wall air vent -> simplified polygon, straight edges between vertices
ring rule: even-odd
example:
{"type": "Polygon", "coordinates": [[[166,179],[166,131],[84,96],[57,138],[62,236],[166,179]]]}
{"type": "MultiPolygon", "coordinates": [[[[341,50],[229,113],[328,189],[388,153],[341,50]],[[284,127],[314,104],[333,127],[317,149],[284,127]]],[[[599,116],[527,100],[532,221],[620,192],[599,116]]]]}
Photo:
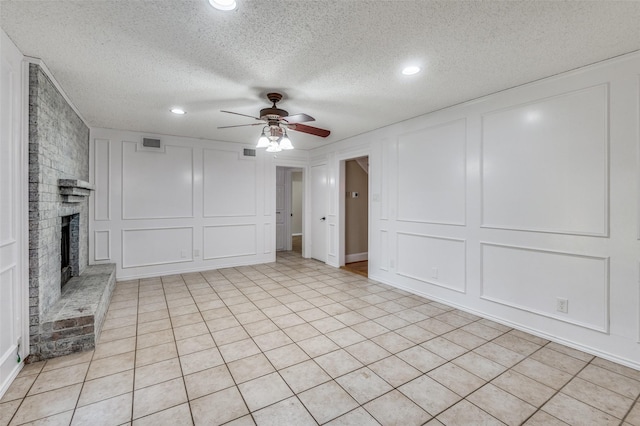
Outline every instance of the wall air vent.
{"type": "Polygon", "coordinates": [[[143,139],[143,145],[144,147],[155,148],[159,148],[161,147],[161,143],[160,139],[144,138],[143,139]]]}
{"type": "Polygon", "coordinates": [[[256,157],[256,151],[255,149],[251,149],[245,148],[244,151],[244,156],[256,157]]]}

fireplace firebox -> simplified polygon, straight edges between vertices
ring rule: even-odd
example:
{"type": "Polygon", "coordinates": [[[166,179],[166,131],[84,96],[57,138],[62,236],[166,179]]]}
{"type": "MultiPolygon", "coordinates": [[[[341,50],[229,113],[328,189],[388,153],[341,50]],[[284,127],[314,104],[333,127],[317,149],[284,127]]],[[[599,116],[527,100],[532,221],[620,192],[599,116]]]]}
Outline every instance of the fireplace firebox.
{"type": "Polygon", "coordinates": [[[61,252],[60,250],[61,258],[60,271],[61,277],[60,281],[61,289],[69,281],[71,277],[79,275],[78,258],[79,244],[78,240],[79,236],[79,213],[67,216],[61,216],[61,235],[60,242],[61,252]]]}

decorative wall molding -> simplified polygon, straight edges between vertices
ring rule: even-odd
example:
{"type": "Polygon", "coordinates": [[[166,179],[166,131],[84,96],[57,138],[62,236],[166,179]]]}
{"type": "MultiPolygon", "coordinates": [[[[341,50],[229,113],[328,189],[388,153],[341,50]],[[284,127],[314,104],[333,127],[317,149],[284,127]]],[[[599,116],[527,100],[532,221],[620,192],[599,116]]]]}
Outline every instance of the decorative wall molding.
{"type": "Polygon", "coordinates": [[[380,230],[380,269],[384,271],[389,271],[389,261],[390,257],[389,248],[389,234],[387,230],[380,230]]]}
{"type": "Polygon", "coordinates": [[[636,369],[640,369],[640,362],[633,358],[626,358],[618,356],[609,350],[603,350],[593,346],[580,342],[577,338],[573,339],[559,336],[555,334],[541,331],[522,322],[515,321],[504,317],[488,313],[484,310],[474,309],[446,298],[440,297],[431,293],[392,281],[383,277],[380,277],[375,279],[383,284],[441,303],[448,305],[456,309],[494,321],[505,326],[531,334],[547,340],[553,341],[572,348],[636,369]]]}
{"type": "Polygon", "coordinates": [[[264,184],[262,192],[263,194],[263,216],[271,216],[273,212],[273,204],[276,196],[272,188],[275,183],[276,178],[277,166],[272,162],[264,162],[263,165],[262,176],[264,184]]]}
{"type": "Polygon", "coordinates": [[[273,236],[272,238],[273,233],[271,225],[271,223],[266,222],[263,226],[264,231],[263,238],[264,250],[264,254],[269,254],[273,251],[272,247],[273,236]]]}
{"type": "Polygon", "coordinates": [[[337,232],[335,223],[330,223],[328,224],[329,236],[329,240],[328,255],[334,257],[336,256],[337,242],[337,237],[336,232],[337,232]]]}
{"type": "Polygon", "coordinates": [[[111,166],[111,141],[107,139],[102,139],[96,138],[94,141],[94,146],[93,155],[94,153],[93,170],[94,182],[98,191],[94,197],[94,221],[107,221],[111,220],[111,183],[112,179],[111,166]]]}
{"type": "Polygon", "coordinates": [[[122,229],[121,234],[121,251],[122,255],[121,266],[122,269],[187,262],[192,262],[193,235],[194,227],[185,226],[183,227],[155,227],[122,229]],[[135,255],[143,255],[146,253],[152,253],[152,255],[146,256],[150,259],[145,261],[132,262],[129,258],[129,251],[135,255]],[[142,238],[145,242],[136,247],[133,241],[127,239],[128,236],[145,233],[147,234],[142,238]],[[180,243],[176,243],[180,233],[169,231],[188,231],[186,232],[181,232],[187,241],[182,241],[182,247],[178,249],[180,243]],[[158,234],[165,233],[164,238],[152,238],[153,233],[158,234]],[[162,244],[162,241],[169,239],[173,244],[162,244]],[[164,257],[164,259],[151,260],[155,257],[164,257]],[[166,234],[172,234],[169,238],[166,234]],[[186,257],[183,257],[183,251],[186,257]]]}
{"type": "Polygon", "coordinates": [[[466,293],[466,240],[454,238],[406,232],[397,232],[396,250],[397,256],[396,273],[402,276],[461,293],[466,293]],[[406,252],[403,251],[402,242],[402,236],[414,238],[414,246],[406,252]],[[431,268],[429,271],[423,268],[431,268]]]}
{"type": "Polygon", "coordinates": [[[203,226],[203,233],[202,237],[204,249],[203,252],[203,260],[207,260],[229,258],[237,257],[252,256],[257,254],[257,224],[249,223],[243,224],[232,224],[203,226]],[[224,250],[218,250],[220,246],[224,246],[224,250]]]}
{"type": "Polygon", "coordinates": [[[203,171],[202,183],[203,199],[203,217],[208,218],[237,217],[257,217],[257,206],[256,202],[258,169],[255,157],[243,157],[240,152],[233,150],[211,149],[205,148],[202,155],[203,171]],[[227,189],[231,178],[236,189],[233,193],[227,189]],[[231,209],[233,205],[237,210],[231,209]]]}
{"type": "MultiPolygon", "coordinates": [[[[371,199],[370,204],[375,203],[379,203],[379,214],[381,220],[389,220],[389,202],[390,196],[388,179],[384,179],[380,178],[380,186],[378,194],[374,190],[371,194],[371,199]]],[[[380,150],[382,153],[378,162],[380,169],[378,174],[372,174],[372,176],[386,176],[391,175],[390,159],[390,155],[394,150],[394,144],[387,138],[383,138],[380,143],[381,145],[380,150]]]]}
{"type": "Polygon", "coordinates": [[[93,241],[94,245],[94,261],[106,261],[111,260],[111,230],[100,230],[98,231],[94,231],[94,237],[93,241]]]}
{"type": "Polygon", "coordinates": [[[481,115],[480,175],[481,183],[481,228],[487,228],[583,236],[607,237],[609,233],[609,83],[587,87],[490,111],[481,115]],[[557,224],[514,223],[514,220],[548,220],[553,217],[557,224]],[[494,157],[486,159],[489,141],[488,128],[494,133],[492,153],[494,157]],[[488,201],[487,176],[493,177],[492,204],[488,201]],[[574,162],[569,152],[581,151],[581,162],[574,162]],[[509,148],[522,157],[503,159],[495,157],[509,155],[509,148]],[[535,169],[536,176],[517,175],[528,168],[535,169]],[[491,219],[487,216],[498,214],[510,218],[512,223],[504,222],[504,218],[491,219]],[[590,219],[586,214],[602,216],[586,224],[582,223],[590,219]],[[569,212],[561,207],[569,202],[574,210],[569,212]],[[601,198],[595,201],[594,191],[600,191],[601,198]],[[547,211],[538,213],[539,206],[545,206],[547,211]],[[503,175],[508,172],[512,179],[505,179],[503,175]],[[558,118],[559,111],[565,115],[565,119],[558,118]],[[598,173],[598,168],[602,169],[602,174],[598,176],[592,173],[598,173]],[[490,118],[499,124],[488,124],[490,118]],[[489,206],[493,209],[491,213],[486,212],[489,206]],[[567,164],[573,168],[567,171],[567,164]],[[566,147],[558,146],[566,142],[566,147]],[[545,148],[554,152],[544,152],[545,148]],[[519,141],[519,145],[510,142],[519,141]]]}
{"type": "Polygon", "coordinates": [[[396,140],[396,168],[397,172],[396,191],[396,203],[397,221],[406,222],[462,226],[466,226],[467,160],[467,140],[466,117],[453,120],[400,134],[396,140]]]}
{"type": "Polygon", "coordinates": [[[126,220],[179,219],[192,218],[194,213],[194,176],[193,147],[188,147],[176,145],[165,145],[166,151],[173,150],[173,155],[158,155],[154,152],[140,152],[136,150],[138,142],[122,141],[121,211],[122,218],[126,220]],[[189,190],[185,192],[184,188],[172,188],[171,185],[176,185],[184,180],[184,174],[176,170],[177,153],[181,150],[188,152],[189,160],[189,190]],[[134,147],[133,154],[137,154],[139,161],[146,161],[145,165],[138,164],[129,171],[135,176],[139,174],[143,174],[142,178],[138,180],[136,185],[130,185],[127,181],[127,146],[134,147]],[[172,214],[134,214],[135,207],[128,204],[134,202],[141,203],[144,209],[149,209],[153,211],[166,211],[168,206],[176,211],[172,214]],[[179,209],[187,205],[188,210],[180,213],[179,209]],[[148,188],[141,188],[141,182],[147,183],[148,188]],[[160,160],[166,164],[159,164],[160,160]],[[168,196],[171,202],[167,203],[168,196]],[[132,194],[128,195],[129,190],[132,194]]]}
{"type": "Polygon", "coordinates": [[[609,258],[515,245],[480,242],[481,253],[480,298],[528,312],[604,333],[609,333],[609,258]],[[497,294],[491,295],[487,290],[487,248],[496,248],[504,252],[499,256],[502,263],[500,272],[497,265],[490,265],[491,272],[495,274],[510,269],[518,276],[508,277],[509,283],[503,283],[503,295],[497,294]],[[593,277],[599,269],[602,281],[597,283],[601,292],[599,296],[592,294],[597,288],[586,288],[589,279],[593,277]],[[557,297],[569,299],[569,314],[559,313],[555,311],[557,297]],[[526,260],[516,258],[518,252],[527,252],[526,260]],[[516,296],[530,304],[507,299],[510,295],[512,299],[516,296]],[[596,321],[588,321],[587,318],[595,314],[600,317],[596,321]],[[595,300],[575,301],[581,297],[590,297],[595,300]],[[571,280],[577,282],[571,287],[571,280]],[[516,256],[509,256],[509,251],[516,256]],[[540,306],[547,306],[546,310],[540,306]],[[527,279],[533,282],[527,283],[527,279]]]}

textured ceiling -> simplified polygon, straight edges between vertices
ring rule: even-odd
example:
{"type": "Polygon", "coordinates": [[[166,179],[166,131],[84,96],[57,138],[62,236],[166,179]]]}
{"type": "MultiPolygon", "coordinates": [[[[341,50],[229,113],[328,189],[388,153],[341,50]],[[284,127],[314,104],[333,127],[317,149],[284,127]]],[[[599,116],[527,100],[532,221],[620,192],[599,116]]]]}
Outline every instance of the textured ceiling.
{"type": "Polygon", "coordinates": [[[264,95],[270,91],[281,91],[286,96],[279,105],[293,114],[303,112],[317,118],[310,124],[333,131],[328,139],[292,132],[291,137],[297,148],[308,149],[507,88],[640,49],[640,1],[480,1],[238,0],[239,8],[231,13],[214,10],[205,0],[0,1],[0,25],[25,55],[41,58],[91,126],[249,143],[256,141],[260,127],[217,130],[218,126],[251,123],[251,119],[220,113],[221,108],[255,116],[268,103],[264,95]],[[399,72],[405,64],[419,64],[425,70],[420,74],[406,78],[399,72]],[[189,113],[181,117],[168,113],[171,106],[183,106],[189,113]]]}

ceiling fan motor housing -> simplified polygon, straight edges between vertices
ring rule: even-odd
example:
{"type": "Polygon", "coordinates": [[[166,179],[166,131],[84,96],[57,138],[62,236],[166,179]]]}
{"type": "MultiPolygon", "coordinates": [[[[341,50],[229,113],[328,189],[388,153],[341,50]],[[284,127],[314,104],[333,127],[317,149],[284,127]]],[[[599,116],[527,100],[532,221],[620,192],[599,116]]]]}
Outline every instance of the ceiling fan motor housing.
{"type": "Polygon", "coordinates": [[[261,109],[260,114],[260,118],[266,120],[274,119],[277,120],[280,118],[287,117],[289,113],[285,110],[277,108],[271,107],[272,108],[267,108],[261,109]]]}
{"type": "Polygon", "coordinates": [[[282,98],[282,94],[273,92],[275,93],[268,93],[267,98],[273,103],[272,107],[268,108],[261,109],[260,114],[260,118],[267,120],[276,120],[288,116],[288,112],[285,110],[276,107],[276,103],[278,103],[282,98]]]}
{"type": "MultiPolygon", "coordinates": [[[[267,136],[266,132],[268,128],[270,134],[269,138],[279,137],[289,130],[310,134],[315,136],[328,137],[331,131],[302,124],[303,123],[316,120],[314,118],[304,113],[296,114],[292,116],[285,110],[279,108],[275,105],[283,98],[282,94],[276,92],[272,92],[265,95],[272,103],[272,107],[260,109],[260,118],[249,115],[223,110],[221,112],[243,116],[264,122],[266,126],[263,130],[263,134],[267,136]]],[[[224,126],[218,128],[240,127],[257,125],[260,123],[253,123],[244,125],[224,126]]]]}

